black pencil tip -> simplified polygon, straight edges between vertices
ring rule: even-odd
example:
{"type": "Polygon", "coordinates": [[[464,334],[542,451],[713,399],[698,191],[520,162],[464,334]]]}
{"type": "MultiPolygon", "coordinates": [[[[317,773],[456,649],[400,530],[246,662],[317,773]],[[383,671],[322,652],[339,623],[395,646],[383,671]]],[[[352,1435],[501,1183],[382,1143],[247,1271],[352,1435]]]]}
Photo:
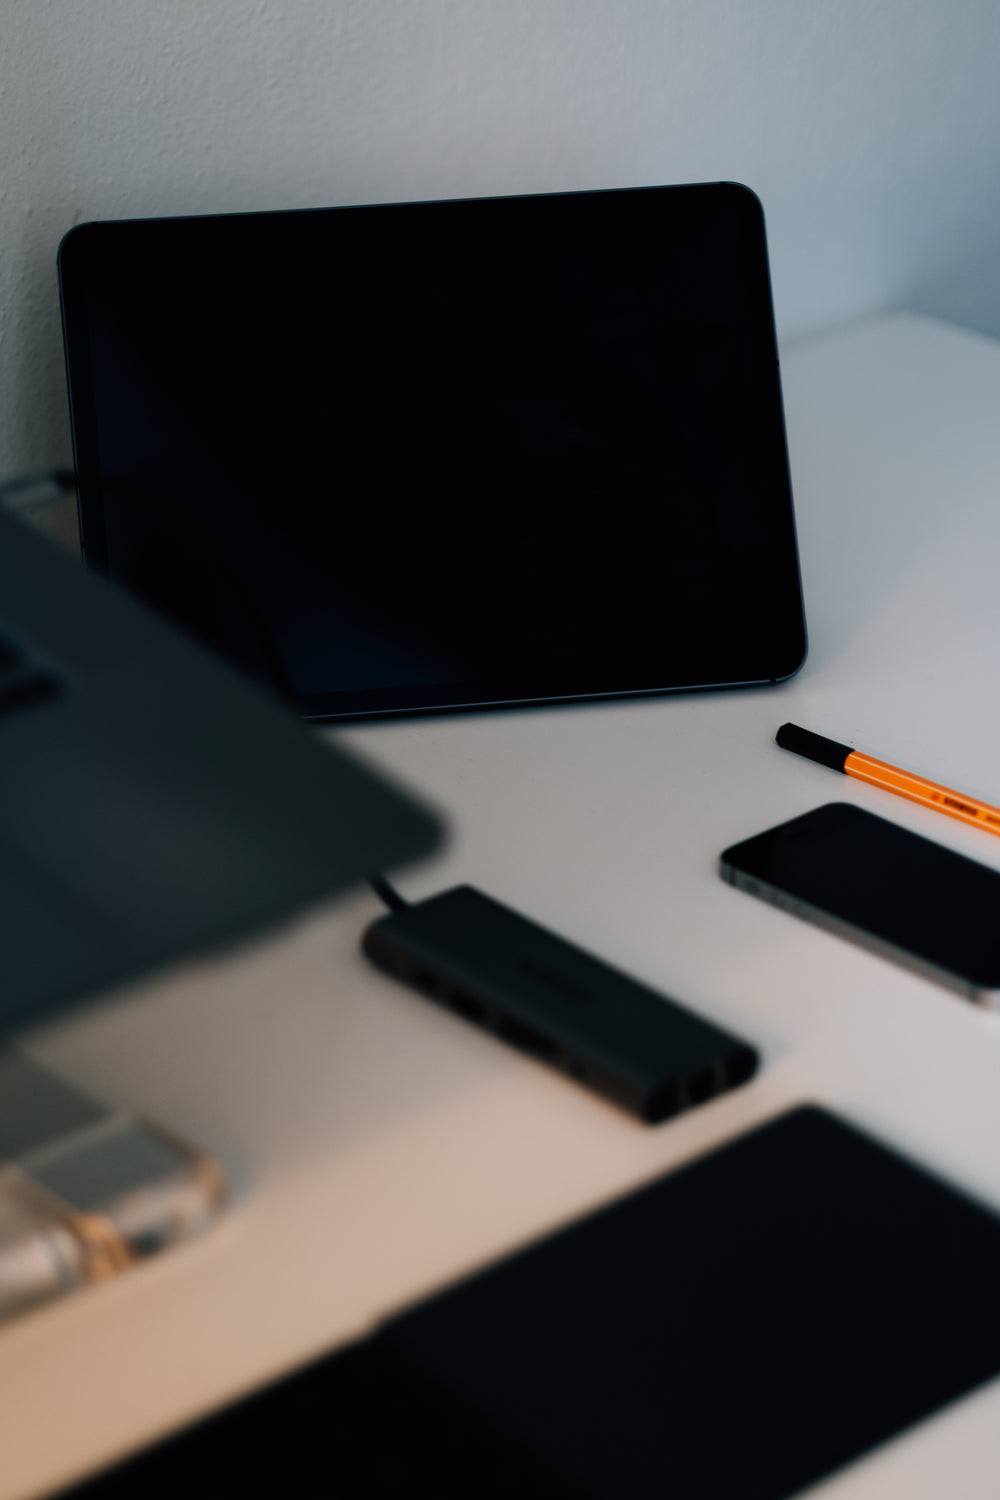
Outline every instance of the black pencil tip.
{"type": "Polygon", "coordinates": [[[776,742],[780,747],[834,770],[843,772],[847,756],[852,753],[851,748],[790,723],[786,723],[779,727],[775,737],[776,742]]]}

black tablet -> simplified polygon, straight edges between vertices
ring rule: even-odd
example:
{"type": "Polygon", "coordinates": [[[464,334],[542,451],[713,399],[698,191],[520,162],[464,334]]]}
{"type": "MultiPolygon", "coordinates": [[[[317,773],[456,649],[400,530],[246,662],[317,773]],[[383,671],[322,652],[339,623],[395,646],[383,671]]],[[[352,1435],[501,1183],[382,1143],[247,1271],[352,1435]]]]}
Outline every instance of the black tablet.
{"type": "Polygon", "coordinates": [[[315,717],[329,718],[777,682],[802,663],[805,640],[762,211],[749,189],[718,184],[81,225],[66,237],[59,252],[65,335],[85,556],[315,717]]]}
{"type": "Polygon", "coordinates": [[[387,1323],[373,1339],[318,1363],[81,1490],[78,1500],[123,1500],[261,1492],[371,1500],[537,1497],[546,1500],[627,1500],[645,1496],[685,1500],[784,1500],[1000,1373],[1000,1304],[995,1294],[1000,1222],[993,1214],[823,1109],[799,1108],[387,1323]]]}

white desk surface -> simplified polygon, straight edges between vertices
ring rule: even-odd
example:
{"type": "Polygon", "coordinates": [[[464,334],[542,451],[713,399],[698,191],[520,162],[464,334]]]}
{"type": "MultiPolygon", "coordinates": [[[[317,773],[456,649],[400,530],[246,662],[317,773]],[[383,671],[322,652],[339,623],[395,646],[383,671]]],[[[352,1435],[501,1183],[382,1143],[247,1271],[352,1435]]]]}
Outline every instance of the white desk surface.
{"type": "MultiPolygon", "coordinates": [[[[811,653],[798,677],[776,689],[403,722],[341,732],[340,737],[432,798],[450,817],[453,835],[445,855],[397,878],[411,898],[466,879],[760,1044],[765,1064],[751,1085],[656,1129],[642,1126],[551,1071],[509,1050],[370,969],[357,951],[361,928],[381,910],[366,892],[240,954],[171,974],[31,1039],[34,1054],[109,1099],[148,1113],[221,1156],[236,1194],[226,1221],[196,1244],[0,1329],[0,1498],[16,1500],[49,1492],[367,1329],[386,1313],[804,1099],[824,1102],[1000,1209],[1000,1018],[724,885],[715,868],[723,846],[831,799],[850,799],[1000,869],[1000,841],[776,750],[773,731],[789,719],[972,793],[1000,802],[1000,343],[902,314],[850,324],[785,351],[783,374],[811,653]]],[[[1000,1490],[1000,1380],[817,1487],[828,1500],[994,1498],[1000,1490]]]]}

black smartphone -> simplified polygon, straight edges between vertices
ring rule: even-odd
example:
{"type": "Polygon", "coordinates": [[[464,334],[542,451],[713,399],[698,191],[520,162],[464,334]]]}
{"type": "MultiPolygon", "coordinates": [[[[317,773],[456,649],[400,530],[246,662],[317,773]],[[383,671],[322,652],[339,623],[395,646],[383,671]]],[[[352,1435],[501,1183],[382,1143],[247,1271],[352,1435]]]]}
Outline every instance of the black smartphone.
{"type": "Polygon", "coordinates": [[[983,1005],[995,1006],[1000,996],[1000,873],[850,804],[830,803],[725,850],[720,859],[721,873],[730,883],[936,981],[983,1005]]]}

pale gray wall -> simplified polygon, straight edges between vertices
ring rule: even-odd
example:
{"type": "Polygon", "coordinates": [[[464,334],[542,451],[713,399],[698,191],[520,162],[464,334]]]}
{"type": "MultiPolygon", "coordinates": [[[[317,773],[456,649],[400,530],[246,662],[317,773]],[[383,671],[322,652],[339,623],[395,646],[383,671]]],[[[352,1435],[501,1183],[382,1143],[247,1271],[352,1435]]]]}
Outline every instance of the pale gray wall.
{"type": "Polygon", "coordinates": [[[911,305],[1000,334],[1000,7],[995,0],[469,0],[0,0],[0,473],[66,459],[68,446],[54,267],[57,240],[75,222],[86,219],[731,178],[749,183],[760,194],[767,214],[779,329],[786,336],[885,306],[911,305]]]}

